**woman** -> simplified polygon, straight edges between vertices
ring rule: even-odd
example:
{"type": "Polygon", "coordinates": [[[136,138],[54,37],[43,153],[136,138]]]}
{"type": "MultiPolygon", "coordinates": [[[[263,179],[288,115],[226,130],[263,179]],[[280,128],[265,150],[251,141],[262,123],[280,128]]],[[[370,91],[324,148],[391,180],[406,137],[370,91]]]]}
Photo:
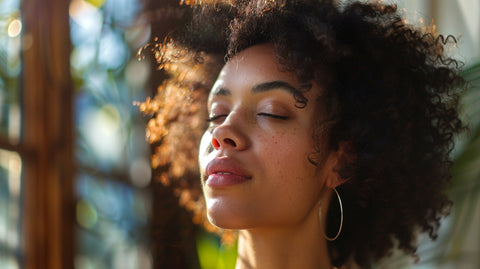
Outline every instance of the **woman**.
{"type": "Polygon", "coordinates": [[[432,238],[436,237],[441,217],[447,214],[451,203],[443,192],[450,177],[448,155],[453,145],[453,136],[464,128],[457,114],[457,90],[464,82],[457,74],[458,63],[444,55],[444,47],[454,43],[454,39],[420,31],[406,24],[397,13],[394,5],[352,3],[340,8],[330,1],[309,0],[299,1],[252,0],[195,7],[193,23],[175,33],[157,50],[159,62],[172,76],[153,101],[148,100],[141,109],[158,113],[149,126],[151,141],[163,140],[153,163],[168,168],[161,178],[166,184],[173,178],[179,178],[180,203],[197,213],[194,220],[201,223],[205,213],[210,223],[219,228],[239,231],[237,268],[368,268],[396,248],[415,256],[417,234],[424,231],[432,238]],[[199,136],[202,125],[198,118],[204,115],[203,104],[207,109],[207,125],[198,151],[203,197],[188,178],[192,173],[192,140],[199,136]]]}

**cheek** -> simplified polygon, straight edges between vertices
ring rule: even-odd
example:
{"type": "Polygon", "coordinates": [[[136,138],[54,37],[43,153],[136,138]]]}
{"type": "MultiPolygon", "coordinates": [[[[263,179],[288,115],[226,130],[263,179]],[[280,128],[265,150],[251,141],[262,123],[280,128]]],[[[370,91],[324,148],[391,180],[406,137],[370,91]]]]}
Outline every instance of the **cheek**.
{"type": "Polygon", "coordinates": [[[322,179],[317,176],[317,168],[308,161],[308,156],[312,149],[305,136],[288,136],[284,137],[276,136],[271,138],[272,145],[278,147],[270,147],[263,157],[265,164],[265,185],[262,185],[262,199],[268,207],[262,213],[269,212],[268,215],[280,222],[295,222],[300,221],[306,217],[319,201],[322,188],[322,179]]]}
{"type": "Polygon", "coordinates": [[[199,147],[199,156],[198,156],[200,172],[203,176],[203,171],[206,166],[208,163],[208,155],[211,151],[211,145],[212,135],[209,131],[205,132],[201,139],[199,147]]]}
{"type": "MultiPolygon", "coordinates": [[[[270,141],[264,149],[264,153],[263,160],[271,160],[266,163],[269,167],[270,171],[275,173],[277,177],[283,178],[288,181],[294,181],[301,180],[306,177],[309,178],[313,177],[316,170],[316,167],[307,159],[313,150],[313,148],[310,142],[311,137],[304,134],[300,134],[296,132],[289,133],[280,133],[273,136],[269,137],[270,141]]],[[[280,185],[283,182],[279,182],[280,185]]]]}
{"type": "Polygon", "coordinates": [[[311,140],[311,136],[305,133],[301,132],[296,132],[296,129],[289,132],[281,132],[268,138],[271,141],[262,141],[266,144],[263,145],[268,145],[265,151],[268,151],[269,155],[273,157],[277,160],[278,164],[285,161],[288,166],[288,164],[308,162],[308,155],[313,152],[313,144],[311,140]]]}

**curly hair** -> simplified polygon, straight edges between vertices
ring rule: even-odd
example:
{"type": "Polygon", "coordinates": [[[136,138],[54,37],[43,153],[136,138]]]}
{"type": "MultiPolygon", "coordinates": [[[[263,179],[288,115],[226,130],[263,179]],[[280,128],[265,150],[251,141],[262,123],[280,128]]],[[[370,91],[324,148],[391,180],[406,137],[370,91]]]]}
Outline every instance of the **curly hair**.
{"type": "MultiPolygon", "coordinates": [[[[314,0],[294,1],[255,0],[194,6],[192,23],[174,32],[162,47],[166,51],[157,57],[160,63],[170,65],[191,62],[189,72],[199,72],[204,62],[215,62],[215,68],[208,64],[208,76],[202,75],[200,80],[180,83],[192,94],[199,89],[207,93],[225,55],[227,60],[246,48],[257,44],[271,43],[280,66],[286,71],[294,72],[308,91],[313,80],[324,87],[319,100],[307,100],[302,96],[296,96],[298,102],[319,102],[318,117],[313,137],[318,142],[310,161],[320,163],[316,156],[326,149],[337,150],[342,143],[348,143],[342,166],[337,171],[340,177],[349,180],[337,188],[342,198],[344,211],[344,222],[341,236],[329,244],[329,251],[333,266],[341,266],[351,259],[363,269],[387,255],[395,247],[415,256],[418,232],[426,232],[433,240],[437,235],[441,217],[448,214],[451,203],[443,192],[451,176],[449,154],[453,147],[453,136],[465,128],[457,114],[458,93],[465,81],[457,74],[461,64],[445,55],[445,48],[457,42],[450,36],[446,37],[408,25],[397,12],[396,6],[377,3],[368,4],[356,2],[340,7],[329,1],[314,0]],[[166,53],[169,47],[176,53],[166,53]]],[[[338,206],[333,199],[328,212],[327,234],[335,234],[338,228],[338,206]]],[[[191,201],[201,201],[201,194],[193,195],[187,195],[191,201]]],[[[192,183],[180,187],[184,192],[199,184],[192,183]]],[[[161,121],[162,126],[178,124],[177,118],[169,122],[161,121]]],[[[173,154],[166,163],[170,165],[178,163],[173,154]]],[[[196,206],[198,215],[204,214],[204,207],[196,206]]],[[[158,115],[164,113],[157,107],[150,110],[158,115]]],[[[205,112],[197,112],[197,116],[202,118],[205,112]]],[[[175,145],[167,152],[175,152],[175,145]]],[[[163,105],[167,97],[159,101],[163,105]]]]}

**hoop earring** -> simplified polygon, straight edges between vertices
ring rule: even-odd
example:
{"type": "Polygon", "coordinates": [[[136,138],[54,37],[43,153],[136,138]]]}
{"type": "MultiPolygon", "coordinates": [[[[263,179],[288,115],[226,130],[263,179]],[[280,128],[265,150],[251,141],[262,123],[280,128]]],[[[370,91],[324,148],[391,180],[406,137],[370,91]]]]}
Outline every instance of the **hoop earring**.
{"type": "MultiPolygon", "coordinates": [[[[339,202],[340,208],[341,217],[340,220],[340,225],[337,233],[335,237],[331,238],[327,236],[325,232],[324,233],[324,238],[329,241],[331,242],[336,240],[339,236],[342,230],[343,224],[343,207],[341,199],[339,194],[335,187],[333,189],[337,196],[339,202]]],[[[321,207],[319,209],[319,219],[320,225],[322,228],[322,226],[321,207]]],[[[323,228],[322,229],[323,231],[323,228]]]]}

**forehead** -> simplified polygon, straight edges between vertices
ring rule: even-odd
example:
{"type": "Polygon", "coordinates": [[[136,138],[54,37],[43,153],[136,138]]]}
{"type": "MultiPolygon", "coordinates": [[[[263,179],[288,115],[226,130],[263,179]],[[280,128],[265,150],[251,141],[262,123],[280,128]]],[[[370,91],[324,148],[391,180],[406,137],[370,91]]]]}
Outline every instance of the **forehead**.
{"type": "Polygon", "coordinates": [[[243,68],[248,69],[252,71],[252,73],[259,73],[266,75],[278,75],[278,73],[282,73],[279,69],[279,65],[276,60],[273,49],[273,45],[269,44],[262,44],[250,47],[240,52],[229,60],[225,65],[222,70],[224,72],[228,72],[237,71],[243,68]]]}
{"type": "Polygon", "coordinates": [[[281,80],[289,83],[294,86],[298,86],[298,82],[294,73],[282,71],[281,68],[276,59],[273,50],[273,45],[269,44],[262,44],[250,47],[242,51],[230,59],[223,67],[212,89],[215,89],[221,87],[233,88],[240,87],[251,87],[257,84],[272,81],[281,80]]]}

